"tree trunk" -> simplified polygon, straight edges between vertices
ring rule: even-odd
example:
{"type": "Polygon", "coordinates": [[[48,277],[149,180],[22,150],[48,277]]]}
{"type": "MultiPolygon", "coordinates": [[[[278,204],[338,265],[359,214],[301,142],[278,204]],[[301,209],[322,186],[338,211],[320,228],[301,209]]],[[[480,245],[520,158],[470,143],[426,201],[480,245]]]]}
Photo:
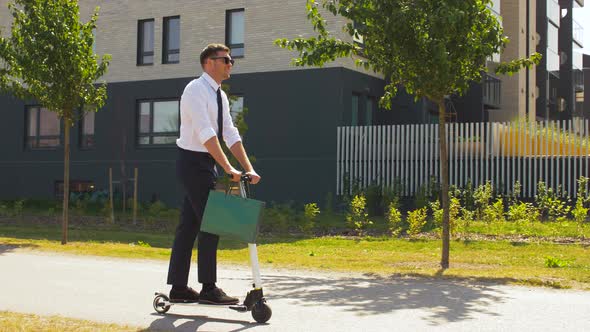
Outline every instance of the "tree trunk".
{"type": "Polygon", "coordinates": [[[448,166],[447,148],[446,119],[446,110],[444,102],[444,99],[437,101],[439,112],[439,133],[440,155],[441,187],[441,195],[443,211],[442,230],[442,247],[441,268],[445,269],[449,268],[450,230],[450,225],[449,210],[450,206],[449,201],[449,189],[448,166]]]}
{"type": "Polygon", "coordinates": [[[70,120],[66,118],[64,128],[64,165],[63,198],[62,233],[62,245],[65,245],[67,243],[68,233],[68,223],[69,201],[69,168],[70,146],[70,120]]]}

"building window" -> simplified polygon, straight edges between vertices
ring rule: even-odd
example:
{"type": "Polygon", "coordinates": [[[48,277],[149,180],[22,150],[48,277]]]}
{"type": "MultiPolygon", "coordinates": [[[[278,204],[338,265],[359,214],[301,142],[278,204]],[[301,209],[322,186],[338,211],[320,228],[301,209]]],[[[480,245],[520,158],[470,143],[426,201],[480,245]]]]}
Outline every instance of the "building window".
{"type": "Polygon", "coordinates": [[[164,21],[163,34],[163,44],[162,63],[179,63],[180,57],[180,16],[175,16],[173,17],[165,17],[163,23],[164,21]]]}
{"type": "MultiPolygon", "coordinates": [[[[78,195],[87,193],[91,193],[95,191],[95,186],[94,182],[90,181],[76,180],[70,180],[69,189],[70,195],[74,195],[78,194],[78,195]]],[[[56,199],[63,199],[64,193],[64,186],[63,181],[54,181],[54,193],[56,199]]]]}
{"type": "Polygon", "coordinates": [[[244,104],[244,97],[240,95],[234,95],[229,98],[231,98],[230,113],[232,118],[234,122],[237,120],[237,116],[243,112],[244,104]]]}
{"type": "Polygon", "coordinates": [[[27,108],[27,117],[28,127],[26,141],[26,146],[31,149],[55,148],[61,146],[61,123],[56,113],[52,112],[45,108],[38,106],[31,106],[27,108]]]}
{"type": "Polygon", "coordinates": [[[231,56],[235,58],[244,56],[244,9],[233,9],[226,11],[226,44],[231,50],[231,56]]]}
{"type": "Polygon", "coordinates": [[[91,111],[85,113],[80,122],[80,148],[84,149],[88,149],[94,147],[95,139],[95,112],[91,111]]]}
{"type": "Polygon", "coordinates": [[[179,99],[172,100],[161,100],[139,101],[138,106],[138,145],[142,146],[155,145],[169,145],[174,144],[179,135],[179,99]]]}
{"type": "Polygon", "coordinates": [[[145,20],[138,20],[138,44],[137,65],[149,65],[153,64],[154,60],[154,19],[149,19],[145,20]]]}

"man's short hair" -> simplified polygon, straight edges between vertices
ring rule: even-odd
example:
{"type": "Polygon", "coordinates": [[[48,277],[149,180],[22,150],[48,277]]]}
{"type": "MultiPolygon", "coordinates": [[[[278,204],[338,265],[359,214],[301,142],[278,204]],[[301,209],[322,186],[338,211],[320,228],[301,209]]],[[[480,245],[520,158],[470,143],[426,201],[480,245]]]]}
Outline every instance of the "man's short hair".
{"type": "Polygon", "coordinates": [[[217,52],[222,51],[230,52],[230,49],[225,45],[223,44],[214,43],[207,45],[202,51],[200,55],[200,60],[201,66],[203,66],[208,58],[212,56],[217,54],[217,52]]]}

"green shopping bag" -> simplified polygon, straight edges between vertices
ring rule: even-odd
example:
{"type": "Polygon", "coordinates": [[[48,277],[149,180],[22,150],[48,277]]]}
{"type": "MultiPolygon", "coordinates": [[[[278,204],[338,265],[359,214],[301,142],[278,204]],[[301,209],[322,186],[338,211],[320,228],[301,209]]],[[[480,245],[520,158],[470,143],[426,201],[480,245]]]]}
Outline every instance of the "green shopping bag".
{"type": "Polygon", "coordinates": [[[265,203],[257,200],[230,195],[223,192],[215,191],[210,191],[207,203],[205,209],[201,225],[201,231],[235,239],[248,243],[256,243],[256,239],[258,232],[262,209],[265,203]]]}

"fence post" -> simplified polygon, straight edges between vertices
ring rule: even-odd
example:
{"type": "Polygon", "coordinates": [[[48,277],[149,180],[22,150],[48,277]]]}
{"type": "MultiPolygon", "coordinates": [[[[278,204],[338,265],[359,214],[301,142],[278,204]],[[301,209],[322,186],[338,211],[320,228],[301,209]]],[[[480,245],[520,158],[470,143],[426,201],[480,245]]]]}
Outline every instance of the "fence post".
{"type": "Polygon", "coordinates": [[[113,223],[114,223],[114,212],[113,193],[113,189],[112,172],[112,168],[109,168],[109,191],[110,211],[110,222],[113,223]]]}
{"type": "Polygon", "coordinates": [[[139,168],[135,167],[134,172],[134,192],[133,211],[133,225],[136,225],[137,217],[137,206],[138,186],[138,169],[139,168]]]}

